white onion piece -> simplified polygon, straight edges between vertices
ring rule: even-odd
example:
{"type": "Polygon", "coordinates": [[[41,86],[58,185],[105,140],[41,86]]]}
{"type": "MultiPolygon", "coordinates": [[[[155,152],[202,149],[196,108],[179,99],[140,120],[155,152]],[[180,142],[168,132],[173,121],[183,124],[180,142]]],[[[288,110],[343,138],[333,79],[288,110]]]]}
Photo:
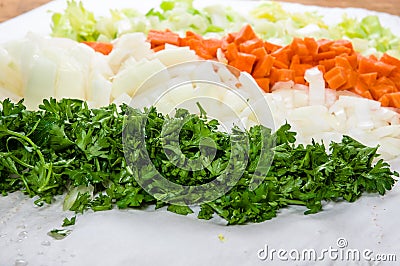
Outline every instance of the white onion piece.
{"type": "Polygon", "coordinates": [[[90,86],[92,97],[88,99],[93,102],[95,107],[98,108],[103,106],[107,106],[111,101],[111,96],[112,86],[111,82],[105,79],[105,78],[98,74],[98,75],[92,78],[90,86]]]}
{"type": "Polygon", "coordinates": [[[57,67],[56,63],[49,59],[43,56],[32,56],[30,64],[30,69],[29,73],[26,78],[26,84],[24,90],[25,103],[28,109],[37,109],[40,103],[42,103],[43,99],[47,99],[55,96],[55,84],[57,76],[57,67]]]}
{"type": "Polygon", "coordinates": [[[154,57],[159,59],[163,64],[167,66],[171,66],[177,64],[187,62],[198,60],[198,58],[195,52],[194,51],[189,49],[189,47],[169,48],[166,46],[165,50],[162,50],[154,54],[154,57]]]}
{"type": "Polygon", "coordinates": [[[325,81],[322,73],[317,67],[313,67],[313,68],[306,70],[304,78],[308,83],[309,81],[309,101],[310,105],[321,105],[325,103],[325,81]]]}
{"type": "Polygon", "coordinates": [[[7,50],[1,47],[0,48],[0,87],[5,88],[12,94],[18,95],[22,96],[22,78],[19,69],[16,67],[17,63],[13,59],[7,50]]]}
{"type": "Polygon", "coordinates": [[[115,73],[117,73],[122,63],[129,58],[132,57],[137,61],[139,61],[144,58],[150,58],[153,54],[150,43],[146,42],[146,36],[142,33],[131,33],[129,34],[124,34],[113,43],[114,47],[110,54],[108,56],[109,65],[115,73]]]}
{"type": "Polygon", "coordinates": [[[192,72],[189,77],[193,80],[200,80],[208,82],[215,82],[219,83],[221,80],[219,76],[214,70],[214,64],[210,61],[202,61],[192,72]]]}
{"type": "Polygon", "coordinates": [[[112,95],[114,98],[118,97],[121,93],[126,93],[132,96],[136,93],[138,89],[143,90],[147,89],[143,86],[150,87],[154,85],[167,82],[170,78],[170,77],[164,65],[157,59],[151,60],[143,59],[135,65],[133,65],[128,68],[122,70],[114,77],[112,89],[112,95]]]}

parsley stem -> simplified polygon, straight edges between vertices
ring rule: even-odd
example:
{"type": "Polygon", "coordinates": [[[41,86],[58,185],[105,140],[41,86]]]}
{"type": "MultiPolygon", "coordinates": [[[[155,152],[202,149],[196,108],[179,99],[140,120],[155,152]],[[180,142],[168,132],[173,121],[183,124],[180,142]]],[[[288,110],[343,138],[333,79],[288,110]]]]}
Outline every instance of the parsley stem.
{"type": "Polygon", "coordinates": [[[28,184],[25,178],[23,177],[25,176],[21,176],[22,181],[24,184],[27,191],[29,195],[35,195],[33,194],[32,194],[28,184]]]}
{"type": "Polygon", "coordinates": [[[50,164],[49,163],[48,168],[46,166],[45,170],[47,168],[48,172],[47,170],[46,178],[44,184],[42,184],[42,185],[38,190],[38,192],[42,192],[48,189],[47,187],[46,189],[46,187],[50,180],[52,173],[52,164],[50,164]]]}
{"type": "Polygon", "coordinates": [[[207,119],[207,113],[204,108],[203,108],[199,102],[196,102],[196,104],[198,107],[200,111],[200,117],[206,119],[207,119]]]}
{"type": "Polygon", "coordinates": [[[34,168],[33,166],[26,163],[17,158],[17,157],[13,155],[9,156],[16,162],[23,166],[27,168],[33,169],[34,168]]]}
{"type": "Polygon", "coordinates": [[[30,138],[22,134],[6,129],[7,130],[3,130],[8,134],[14,136],[23,140],[24,140],[29,143],[38,155],[41,162],[44,166],[46,164],[44,158],[44,157],[39,148],[30,138]]]}
{"type": "Polygon", "coordinates": [[[279,200],[282,202],[284,202],[291,205],[306,205],[306,202],[298,200],[291,199],[287,199],[283,198],[279,200]]]}
{"type": "Polygon", "coordinates": [[[30,136],[36,129],[39,124],[41,120],[39,119],[35,124],[31,130],[27,135],[26,133],[26,137],[30,136]]]}

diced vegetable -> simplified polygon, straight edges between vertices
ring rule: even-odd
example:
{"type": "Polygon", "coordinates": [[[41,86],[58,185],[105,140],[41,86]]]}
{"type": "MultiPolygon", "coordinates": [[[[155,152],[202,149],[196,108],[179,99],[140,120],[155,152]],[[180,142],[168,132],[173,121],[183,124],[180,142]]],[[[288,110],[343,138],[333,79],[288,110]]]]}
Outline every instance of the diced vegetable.
{"type": "Polygon", "coordinates": [[[400,71],[400,60],[385,53],[380,60],[372,56],[368,58],[356,53],[351,42],[344,40],[329,40],[325,39],[317,40],[310,38],[294,38],[291,44],[282,47],[274,45],[259,38],[250,25],[246,24],[239,32],[231,33],[219,40],[215,39],[206,39],[192,32],[187,32],[184,38],[169,31],[159,32],[154,37],[153,33],[147,37],[149,42],[155,44],[157,48],[169,42],[168,36],[173,35],[175,44],[189,47],[200,57],[204,59],[217,59],[217,53],[218,47],[224,55],[223,61],[239,70],[252,74],[256,81],[264,91],[268,92],[273,85],[278,82],[293,81],[299,84],[309,85],[304,77],[307,70],[316,67],[322,72],[327,85],[330,89],[339,90],[348,90],[366,98],[378,100],[387,106],[395,107],[396,100],[390,100],[386,97],[382,98],[385,94],[398,92],[400,89],[399,85],[400,71]],[[215,45],[211,51],[205,44],[209,40],[215,45]],[[164,43],[158,41],[163,34],[167,36],[164,43]]]}

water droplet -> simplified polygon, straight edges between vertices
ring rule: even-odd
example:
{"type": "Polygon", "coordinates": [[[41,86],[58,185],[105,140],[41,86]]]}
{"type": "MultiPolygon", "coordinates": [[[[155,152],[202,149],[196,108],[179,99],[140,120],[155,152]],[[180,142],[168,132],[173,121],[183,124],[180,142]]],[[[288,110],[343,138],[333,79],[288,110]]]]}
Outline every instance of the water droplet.
{"type": "Polygon", "coordinates": [[[24,266],[28,265],[28,262],[22,259],[18,259],[16,260],[14,265],[17,266],[24,266]]]}
{"type": "Polygon", "coordinates": [[[28,236],[28,232],[26,231],[21,231],[18,235],[19,238],[27,238],[28,236]]]}
{"type": "Polygon", "coordinates": [[[20,229],[25,229],[26,227],[26,225],[19,225],[15,228],[20,229]]]}
{"type": "Polygon", "coordinates": [[[0,238],[6,237],[8,235],[6,234],[0,234],[0,238]]]}
{"type": "Polygon", "coordinates": [[[46,246],[50,246],[51,245],[50,241],[46,241],[48,240],[41,242],[41,245],[46,246]]]}

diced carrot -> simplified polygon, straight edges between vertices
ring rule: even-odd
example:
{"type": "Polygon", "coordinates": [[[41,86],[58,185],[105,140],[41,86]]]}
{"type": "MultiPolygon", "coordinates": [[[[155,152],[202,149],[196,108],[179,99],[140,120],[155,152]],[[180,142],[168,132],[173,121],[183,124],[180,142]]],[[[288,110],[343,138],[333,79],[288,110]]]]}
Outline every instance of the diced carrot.
{"type": "Polygon", "coordinates": [[[255,80],[258,85],[263,91],[268,93],[269,91],[270,93],[270,79],[268,78],[255,78],[255,80]]]}
{"type": "Polygon", "coordinates": [[[385,53],[380,59],[381,62],[391,65],[395,66],[399,68],[400,68],[400,60],[385,53]]]}
{"type": "Polygon", "coordinates": [[[297,65],[301,63],[300,60],[300,56],[298,54],[294,54],[292,58],[291,57],[290,67],[292,70],[292,65],[297,65]]]}
{"type": "Polygon", "coordinates": [[[345,69],[345,71],[347,79],[346,83],[339,87],[338,89],[341,90],[347,90],[355,87],[357,83],[358,77],[359,76],[358,72],[354,71],[350,69],[345,69]]]}
{"type": "Polygon", "coordinates": [[[376,72],[377,74],[377,70],[375,66],[375,61],[372,60],[364,57],[361,57],[359,61],[359,67],[358,69],[360,74],[363,74],[376,72]]]}
{"type": "Polygon", "coordinates": [[[297,84],[301,84],[305,85],[306,83],[305,78],[304,80],[304,76],[296,76],[294,80],[295,83],[297,84]]]}
{"type": "Polygon", "coordinates": [[[377,78],[377,72],[373,72],[369,73],[359,74],[359,79],[363,82],[369,87],[373,85],[376,82],[377,78]]]}
{"type": "Polygon", "coordinates": [[[272,53],[278,50],[279,49],[283,47],[279,45],[278,45],[268,42],[264,42],[264,47],[268,53],[272,53]]]}
{"type": "Polygon", "coordinates": [[[309,54],[312,56],[316,55],[318,52],[318,45],[315,39],[313,38],[306,37],[305,39],[304,37],[304,41],[309,51],[309,54]]]}
{"type": "Polygon", "coordinates": [[[232,66],[240,70],[240,71],[244,71],[250,73],[252,72],[253,65],[256,59],[255,55],[238,52],[238,54],[235,60],[229,63],[232,66]]]}
{"type": "Polygon", "coordinates": [[[380,99],[383,95],[390,93],[396,92],[396,87],[395,85],[389,78],[385,77],[380,77],[376,82],[370,89],[370,91],[374,99],[376,100],[380,99]]]}
{"type": "Polygon", "coordinates": [[[193,39],[191,39],[188,41],[190,49],[195,51],[197,55],[204,59],[212,59],[215,57],[209,53],[209,51],[204,45],[201,40],[193,39]]]}
{"type": "Polygon", "coordinates": [[[279,82],[279,76],[278,69],[276,67],[272,67],[270,73],[269,77],[270,79],[270,85],[273,86],[278,80],[279,82]]]}
{"type": "Polygon", "coordinates": [[[312,65],[306,64],[291,64],[290,69],[295,71],[295,76],[304,76],[305,73],[307,69],[309,69],[313,67],[312,65]]]}
{"type": "Polygon", "coordinates": [[[335,66],[339,66],[344,68],[346,69],[350,69],[351,71],[352,67],[351,64],[349,62],[346,57],[342,56],[336,56],[334,60],[335,60],[335,66]]]}
{"type": "Polygon", "coordinates": [[[227,47],[231,42],[230,43],[229,38],[228,36],[224,36],[221,40],[221,48],[224,52],[227,48],[227,47]]]}
{"type": "Polygon", "coordinates": [[[317,63],[320,65],[324,66],[326,71],[328,71],[334,67],[335,67],[335,59],[324,59],[326,60],[321,60],[317,63]]]}
{"type": "Polygon", "coordinates": [[[309,55],[307,56],[300,56],[300,62],[303,64],[314,64],[314,59],[313,55],[309,55]]]}
{"type": "Polygon", "coordinates": [[[329,88],[336,90],[337,89],[341,86],[345,84],[347,81],[347,76],[343,67],[335,67],[325,73],[324,77],[329,86],[329,88]]]}
{"type": "Polygon", "coordinates": [[[356,53],[352,53],[351,55],[345,56],[353,69],[357,69],[358,65],[358,57],[356,53]]]}
{"type": "Polygon", "coordinates": [[[387,94],[386,95],[389,100],[390,105],[391,107],[400,108],[400,92],[396,92],[387,94]]]}
{"type": "Polygon", "coordinates": [[[186,38],[190,38],[191,39],[193,38],[199,40],[203,40],[203,37],[199,34],[196,33],[192,31],[186,31],[186,38]]]}
{"type": "Polygon", "coordinates": [[[222,40],[221,48],[222,50],[226,50],[228,45],[231,43],[233,43],[236,35],[235,33],[229,33],[229,34],[223,37],[222,40]]]}
{"type": "Polygon", "coordinates": [[[371,100],[374,100],[370,92],[371,91],[365,91],[361,94],[359,94],[363,97],[371,100]]]}
{"type": "Polygon", "coordinates": [[[161,44],[163,45],[161,45],[155,46],[155,47],[151,49],[155,52],[157,52],[165,49],[165,44],[161,44]]]}
{"type": "Polygon", "coordinates": [[[255,78],[261,78],[266,76],[269,75],[275,59],[270,55],[266,55],[266,56],[258,61],[255,66],[253,70],[252,75],[255,78]]]}
{"type": "Polygon", "coordinates": [[[290,67],[284,63],[283,62],[278,60],[274,60],[273,65],[274,66],[279,69],[287,69],[290,67]]]}
{"type": "Polygon", "coordinates": [[[213,56],[214,57],[216,57],[216,53],[219,47],[220,49],[222,42],[222,41],[218,39],[212,38],[210,39],[205,39],[202,41],[206,49],[208,50],[209,54],[213,56]]]}
{"type": "Polygon", "coordinates": [[[378,77],[389,76],[391,72],[395,69],[396,69],[396,66],[391,65],[381,62],[376,62],[375,64],[377,68],[379,68],[377,72],[378,72],[378,77]]]}
{"type": "Polygon", "coordinates": [[[335,67],[340,67],[344,70],[346,77],[346,82],[338,88],[336,89],[345,90],[352,89],[357,84],[358,76],[358,72],[354,71],[351,65],[347,59],[346,56],[336,56],[335,59],[335,67]]]}
{"type": "Polygon", "coordinates": [[[238,50],[237,47],[234,43],[230,43],[227,47],[225,54],[225,56],[228,60],[229,63],[229,61],[233,61],[237,58],[238,54],[238,50]]]}
{"type": "Polygon", "coordinates": [[[248,40],[256,39],[257,37],[252,27],[248,24],[247,23],[244,27],[243,26],[239,32],[238,32],[236,37],[235,38],[234,42],[238,45],[248,40]]]}
{"type": "Polygon", "coordinates": [[[336,55],[344,55],[342,54],[350,55],[352,51],[353,50],[344,46],[340,46],[332,45],[330,49],[330,50],[335,52],[336,55]]]}
{"type": "Polygon", "coordinates": [[[398,91],[400,91],[400,68],[395,68],[397,69],[394,69],[388,77],[389,78],[393,81],[396,86],[398,91]]]}
{"type": "Polygon", "coordinates": [[[229,42],[234,42],[238,34],[238,32],[231,32],[233,33],[228,33],[228,38],[229,42]]]}
{"type": "Polygon", "coordinates": [[[306,44],[305,44],[304,40],[295,37],[290,45],[290,47],[294,54],[298,55],[299,56],[305,56],[310,54],[309,50],[306,44]]]}
{"type": "Polygon", "coordinates": [[[295,78],[295,71],[290,69],[279,69],[277,70],[278,74],[278,81],[288,81],[292,80],[292,82],[295,78]]]}
{"type": "Polygon", "coordinates": [[[358,79],[356,85],[352,89],[356,94],[361,95],[366,91],[369,91],[369,87],[362,79],[358,79]]]}
{"type": "Polygon", "coordinates": [[[254,78],[261,78],[269,75],[273,64],[274,64],[275,58],[269,55],[267,55],[262,58],[263,59],[258,60],[258,61],[255,66],[252,74],[254,78]]]}
{"type": "Polygon", "coordinates": [[[292,52],[289,46],[286,46],[279,49],[272,53],[270,54],[273,55],[275,57],[276,61],[278,61],[282,62],[283,65],[286,65],[285,69],[286,67],[287,69],[290,64],[290,60],[292,56],[292,52]]]}
{"type": "Polygon", "coordinates": [[[260,59],[266,56],[267,54],[267,52],[264,47],[259,47],[261,48],[257,48],[252,51],[251,54],[255,55],[258,59],[260,59]]]}
{"type": "Polygon", "coordinates": [[[263,42],[261,39],[255,38],[256,39],[252,39],[242,42],[239,46],[239,50],[240,52],[251,53],[254,49],[258,48],[263,47],[263,42]]]}
{"type": "Polygon", "coordinates": [[[81,42],[87,45],[93,49],[97,52],[104,54],[104,55],[108,55],[113,49],[113,45],[112,43],[98,42],[90,42],[84,41],[86,42],[81,42]]]}
{"type": "Polygon", "coordinates": [[[368,58],[374,61],[378,61],[378,59],[375,55],[371,54],[371,56],[370,54],[368,58]]]}
{"type": "Polygon", "coordinates": [[[167,43],[179,46],[180,42],[180,38],[178,34],[170,31],[150,30],[148,33],[147,38],[150,42],[152,46],[156,46],[167,43]]]}
{"type": "Polygon", "coordinates": [[[320,70],[323,74],[323,75],[327,72],[325,66],[321,65],[320,65],[315,66],[319,69],[317,70],[320,70]]]}
{"type": "Polygon", "coordinates": [[[334,51],[327,51],[319,53],[318,54],[314,56],[314,60],[317,61],[325,60],[327,59],[331,59],[335,58],[336,54],[334,51]]]}
{"type": "MultiPolygon", "coordinates": [[[[186,38],[182,38],[181,37],[179,46],[181,47],[190,46],[189,42],[191,42],[189,41],[195,38],[190,38],[184,37],[186,38]]],[[[152,46],[153,48],[153,45],[152,46]]]]}
{"type": "Polygon", "coordinates": [[[331,45],[334,46],[340,46],[348,48],[352,50],[353,50],[353,46],[351,41],[343,39],[339,39],[341,40],[335,40],[333,44],[331,45]]]}
{"type": "Polygon", "coordinates": [[[390,100],[387,94],[383,95],[377,100],[380,102],[381,102],[381,106],[385,107],[389,107],[390,105],[390,100]]]}
{"type": "Polygon", "coordinates": [[[334,41],[325,39],[322,39],[317,41],[318,47],[318,52],[321,53],[326,52],[330,50],[330,46],[334,43],[334,41]]]}
{"type": "Polygon", "coordinates": [[[375,60],[363,57],[359,61],[359,67],[358,69],[360,74],[375,72],[379,73],[378,74],[378,78],[383,77],[387,77],[396,67],[397,66],[390,65],[383,62],[375,61],[375,60]]]}

